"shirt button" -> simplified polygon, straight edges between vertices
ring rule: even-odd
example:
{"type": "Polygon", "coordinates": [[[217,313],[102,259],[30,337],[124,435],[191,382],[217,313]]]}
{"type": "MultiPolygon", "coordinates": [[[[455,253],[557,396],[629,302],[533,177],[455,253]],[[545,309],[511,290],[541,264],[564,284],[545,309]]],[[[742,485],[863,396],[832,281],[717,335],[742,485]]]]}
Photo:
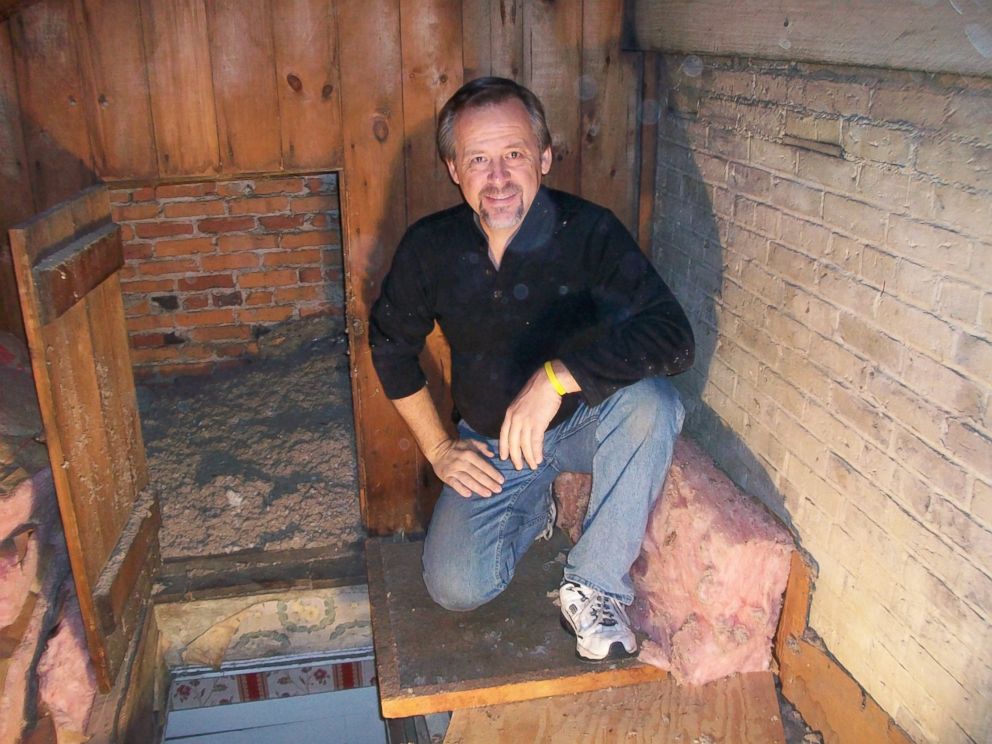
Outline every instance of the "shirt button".
{"type": "Polygon", "coordinates": [[[497,289],[493,291],[492,296],[493,299],[497,300],[501,299],[502,295],[502,291],[497,289]]]}

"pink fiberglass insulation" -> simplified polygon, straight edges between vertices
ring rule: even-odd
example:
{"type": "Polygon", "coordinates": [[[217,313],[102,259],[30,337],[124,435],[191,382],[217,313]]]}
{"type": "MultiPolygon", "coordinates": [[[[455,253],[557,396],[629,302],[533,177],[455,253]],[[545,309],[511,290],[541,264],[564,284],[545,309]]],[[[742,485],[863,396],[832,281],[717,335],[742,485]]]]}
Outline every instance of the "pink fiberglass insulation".
{"type": "Polygon", "coordinates": [[[38,591],[40,542],[38,533],[35,529],[21,533],[15,537],[0,543],[0,631],[17,621],[32,591],[38,591]]]}
{"type": "Polygon", "coordinates": [[[651,515],[640,555],[632,570],[637,597],[631,611],[632,623],[652,640],[641,659],[670,670],[680,683],[701,684],[736,673],[768,670],[771,663],[771,646],[780,611],[794,543],[788,531],[762,506],[739,490],[696,445],[683,438],[678,442],[663,494],[651,515]]]}
{"type": "Polygon", "coordinates": [[[97,690],[96,681],[86,644],[83,625],[77,597],[72,588],[72,580],[67,580],[64,585],[66,595],[55,631],[50,638],[38,664],[39,696],[42,706],[50,712],[61,740],[63,734],[84,734],[97,690]]]}
{"type": "Polygon", "coordinates": [[[5,541],[28,524],[49,524],[55,516],[55,491],[50,469],[46,468],[22,481],[8,493],[0,495],[0,542],[5,541]]]}

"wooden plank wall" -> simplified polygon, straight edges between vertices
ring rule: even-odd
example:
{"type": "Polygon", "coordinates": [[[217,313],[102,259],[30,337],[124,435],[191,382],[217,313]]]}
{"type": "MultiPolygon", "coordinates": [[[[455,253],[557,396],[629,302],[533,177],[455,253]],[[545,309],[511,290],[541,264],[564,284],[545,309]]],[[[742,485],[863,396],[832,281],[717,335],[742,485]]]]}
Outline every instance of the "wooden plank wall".
{"type": "MultiPolygon", "coordinates": [[[[410,221],[460,200],[434,150],[434,127],[439,107],[463,81],[487,74],[508,75],[533,88],[545,101],[557,151],[548,184],[587,196],[612,208],[635,231],[637,226],[641,56],[620,51],[622,0],[172,0],[42,0],[16,8],[0,27],[0,187],[13,198],[0,209],[0,235],[13,223],[78,191],[98,179],[141,183],[263,174],[341,171],[347,306],[350,322],[363,510],[374,534],[418,530],[425,525],[438,487],[411,438],[394,435],[403,426],[380,391],[369,361],[365,320],[400,235],[410,221]]],[[[443,340],[435,335],[424,358],[436,397],[444,404],[447,361],[443,340]]],[[[9,302],[10,279],[4,280],[4,249],[0,245],[0,328],[20,330],[20,322],[9,302]]]]}

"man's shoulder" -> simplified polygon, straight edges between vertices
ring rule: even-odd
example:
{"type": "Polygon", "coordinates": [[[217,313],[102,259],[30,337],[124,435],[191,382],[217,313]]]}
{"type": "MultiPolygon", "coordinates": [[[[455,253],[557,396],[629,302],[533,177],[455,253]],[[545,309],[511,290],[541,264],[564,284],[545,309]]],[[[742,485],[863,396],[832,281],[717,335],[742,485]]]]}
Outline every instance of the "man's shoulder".
{"type": "Polygon", "coordinates": [[[594,221],[602,218],[610,214],[610,210],[587,199],[568,192],[547,188],[547,193],[555,207],[559,221],[570,221],[579,216],[586,217],[594,221]]]}
{"type": "Polygon", "coordinates": [[[430,214],[419,219],[409,226],[408,231],[409,235],[426,236],[438,233],[442,233],[448,230],[463,229],[471,225],[471,209],[463,202],[446,209],[430,214]]]}

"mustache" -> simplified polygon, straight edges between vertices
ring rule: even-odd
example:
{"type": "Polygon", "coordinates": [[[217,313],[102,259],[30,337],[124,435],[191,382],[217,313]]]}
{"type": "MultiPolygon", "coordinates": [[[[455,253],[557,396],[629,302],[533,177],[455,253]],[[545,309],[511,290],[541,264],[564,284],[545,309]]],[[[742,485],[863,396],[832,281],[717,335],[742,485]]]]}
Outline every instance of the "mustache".
{"type": "Polygon", "coordinates": [[[521,193],[522,189],[519,185],[513,184],[505,184],[502,189],[492,186],[488,186],[484,188],[479,192],[481,197],[498,198],[502,198],[521,193]]]}

